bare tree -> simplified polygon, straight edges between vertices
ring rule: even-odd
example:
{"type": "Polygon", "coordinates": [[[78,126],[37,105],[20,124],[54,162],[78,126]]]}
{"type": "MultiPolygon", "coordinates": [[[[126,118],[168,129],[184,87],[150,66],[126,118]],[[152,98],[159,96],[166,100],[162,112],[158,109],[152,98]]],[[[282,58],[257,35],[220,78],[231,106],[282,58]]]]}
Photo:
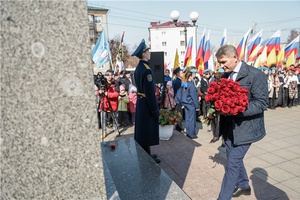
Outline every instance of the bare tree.
{"type": "Polygon", "coordinates": [[[300,32],[299,32],[294,29],[292,29],[289,36],[288,36],[287,40],[287,44],[288,44],[293,40],[299,35],[300,35],[300,32]]]}

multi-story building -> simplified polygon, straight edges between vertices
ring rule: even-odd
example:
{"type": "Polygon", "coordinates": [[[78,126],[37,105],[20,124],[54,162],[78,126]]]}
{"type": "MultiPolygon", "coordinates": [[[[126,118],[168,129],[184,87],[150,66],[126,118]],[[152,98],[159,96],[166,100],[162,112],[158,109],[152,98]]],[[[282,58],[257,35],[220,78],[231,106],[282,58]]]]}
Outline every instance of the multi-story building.
{"type": "Polygon", "coordinates": [[[192,56],[192,65],[195,65],[196,54],[197,48],[197,41],[196,37],[197,33],[197,26],[194,26],[188,23],[188,21],[177,22],[177,27],[173,21],[169,21],[165,23],[151,22],[151,26],[149,29],[150,38],[151,52],[159,52],[164,51],[164,61],[168,68],[172,70],[174,66],[174,61],[177,48],[178,52],[180,65],[183,69],[186,47],[188,45],[190,38],[193,37],[192,56]]]}
{"type": "MultiPolygon", "coordinates": [[[[89,35],[91,47],[93,50],[93,48],[97,42],[101,32],[103,31],[104,29],[107,37],[108,33],[107,18],[108,9],[99,8],[99,7],[88,6],[88,10],[89,30],[89,35]]],[[[101,71],[104,71],[109,68],[110,64],[109,62],[105,64],[105,65],[101,71]]],[[[98,66],[94,65],[94,71],[98,71],[97,67],[98,66]]]]}

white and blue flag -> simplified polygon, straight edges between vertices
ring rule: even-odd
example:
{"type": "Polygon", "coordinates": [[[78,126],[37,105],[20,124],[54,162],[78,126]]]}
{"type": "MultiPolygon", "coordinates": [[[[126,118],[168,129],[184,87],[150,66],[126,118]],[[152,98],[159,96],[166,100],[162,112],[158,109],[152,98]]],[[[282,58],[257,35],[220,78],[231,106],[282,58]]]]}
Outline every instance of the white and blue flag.
{"type": "Polygon", "coordinates": [[[95,64],[100,68],[103,68],[103,65],[110,61],[110,50],[108,41],[105,34],[105,30],[103,29],[97,42],[95,46],[92,51],[92,59],[95,64]]]}

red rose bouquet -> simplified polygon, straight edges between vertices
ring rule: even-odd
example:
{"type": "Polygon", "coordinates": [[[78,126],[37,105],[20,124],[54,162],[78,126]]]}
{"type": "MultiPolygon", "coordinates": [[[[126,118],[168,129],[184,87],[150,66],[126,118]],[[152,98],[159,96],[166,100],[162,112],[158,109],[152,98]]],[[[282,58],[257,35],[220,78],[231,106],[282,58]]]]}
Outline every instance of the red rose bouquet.
{"type": "Polygon", "coordinates": [[[215,82],[211,82],[206,94],[205,99],[206,101],[211,102],[211,106],[208,112],[210,115],[205,118],[205,121],[209,123],[206,123],[209,125],[211,120],[215,117],[215,111],[219,112],[224,115],[236,115],[239,113],[237,112],[242,112],[246,110],[248,104],[249,104],[247,95],[249,91],[247,89],[240,86],[239,82],[236,82],[230,79],[222,78],[219,83],[215,82]]]}

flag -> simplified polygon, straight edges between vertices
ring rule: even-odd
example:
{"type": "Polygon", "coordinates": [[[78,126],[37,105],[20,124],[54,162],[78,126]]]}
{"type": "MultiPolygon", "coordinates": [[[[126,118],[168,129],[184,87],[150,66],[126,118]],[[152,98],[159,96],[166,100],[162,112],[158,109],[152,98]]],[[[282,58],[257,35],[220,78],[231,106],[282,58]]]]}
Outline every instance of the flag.
{"type": "Polygon", "coordinates": [[[190,37],[190,39],[187,47],[186,50],[185,58],[184,63],[184,67],[187,66],[191,66],[192,58],[192,51],[193,41],[193,37],[190,37]]]}
{"type": "Polygon", "coordinates": [[[263,66],[267,65],[267,46],[264,46],[263,49],[262,53],[260,55],[260,60],[259,64],[261,64],[258,66],[263,66]]]}
{"type": "Polygon", "coordinates": [[[179,67],[180,67],[179,64],[179,60],[178,49],[176,49],[175,57],[174,60],[174,64],[173,71],[179,67]]]}
{"type": "Polygon", "coordinates": [[[119,62],[123,61],[124,57],[123,41],[124,37],[125,31],[123,31],[121,38],[121,39],[118,51],[117,58],[117,59],[119,62]]]}
{"type": "Polygon", "coordinates": [[[285,48],[282,47],[277,56],[277,66],[278,68],[282,68],[282,67],[284,60],[284,52],[285,48]]]}
{"type": "Polygon", "coordinates": [[[281,30],[279,30],[275,32],[267,41],[265,45],[267,46],[267,56],[275,47],[276,56],[280,50],[280,44],[281,30]]]}
{"type": "Polygon", "coordinates": [[[223,37],[222,37],[220,45],[221,46],[225,45],[227,42],[227,31],[228,30],[224,29],[223,37]]]}
{"type": "Polygon", "coordinates": [[[204,69],[208,69],[208,63],[210,56],[210,37],[209,39],[210,34],[210,30],[209,29],[205,43],[204,50],[204,69]]]}
{"type": "Polygon", "coordinates": [[[251,29],[249,29],[244,36],[237,47],[237,49],[238,55],[240,60],[245,60],[245,54],[246,46],[249,34],[251,29]]]}
{"type": "Polygon", "coordinates": [[[292,41],[285,47],[284,52],[285,52],[284,55],[285,58],[289,56],[289,54],[290,56],[293,51],[294,53],[294,55],[298,55],[299,43],[300,35],[297,37],[292,41]]]}
{"type": "Polygon", "coordinates": [[[290,67],[291,64],[295,64],[295,55],[293,50],[292,53],[287,57],[286,64],[287,67],[290,67]]]}
{"type": "Polygon", "coordinates": [[[101,33],[95,46],[92,51],[92,59],[95,64],[100,68],[103,68],[103,65],[110,61],[110,49],[108,41],[105,34],[105,30],[103,29],[101,33]]]}
{"type": "Polygon", "coordinates": [[[202,75],[203,74],[204,66],[204,51],[205,37],[206,27],[203,31],[202,37],[200,41],[197,53],[196,60],[196,67],[199,73],[200,74],[202,75]]]}
{"type": "Polygon", "coordinates": [[[213,55],[210,55],[210,57],[208,61],[208,69],[212,70],[210,71],[215,71],[215,68],[213,59],[213,55]]]}
{"type": "Polygon", "coordinates": [[[275,48],[273,48],[267,57],[267,65],[269,68],[272,64],[276,64],[277,63],[277,59],[276,52],[275,48]]]}
{"type": "Polygon", "coordinates": [[[259,46],[260,42],[261,44],[262,30],[259,32],[254,36],[247,42],[247,55],[245,60],[247,61],[249,58],[249,57],[256,47],[259,46]]]}

